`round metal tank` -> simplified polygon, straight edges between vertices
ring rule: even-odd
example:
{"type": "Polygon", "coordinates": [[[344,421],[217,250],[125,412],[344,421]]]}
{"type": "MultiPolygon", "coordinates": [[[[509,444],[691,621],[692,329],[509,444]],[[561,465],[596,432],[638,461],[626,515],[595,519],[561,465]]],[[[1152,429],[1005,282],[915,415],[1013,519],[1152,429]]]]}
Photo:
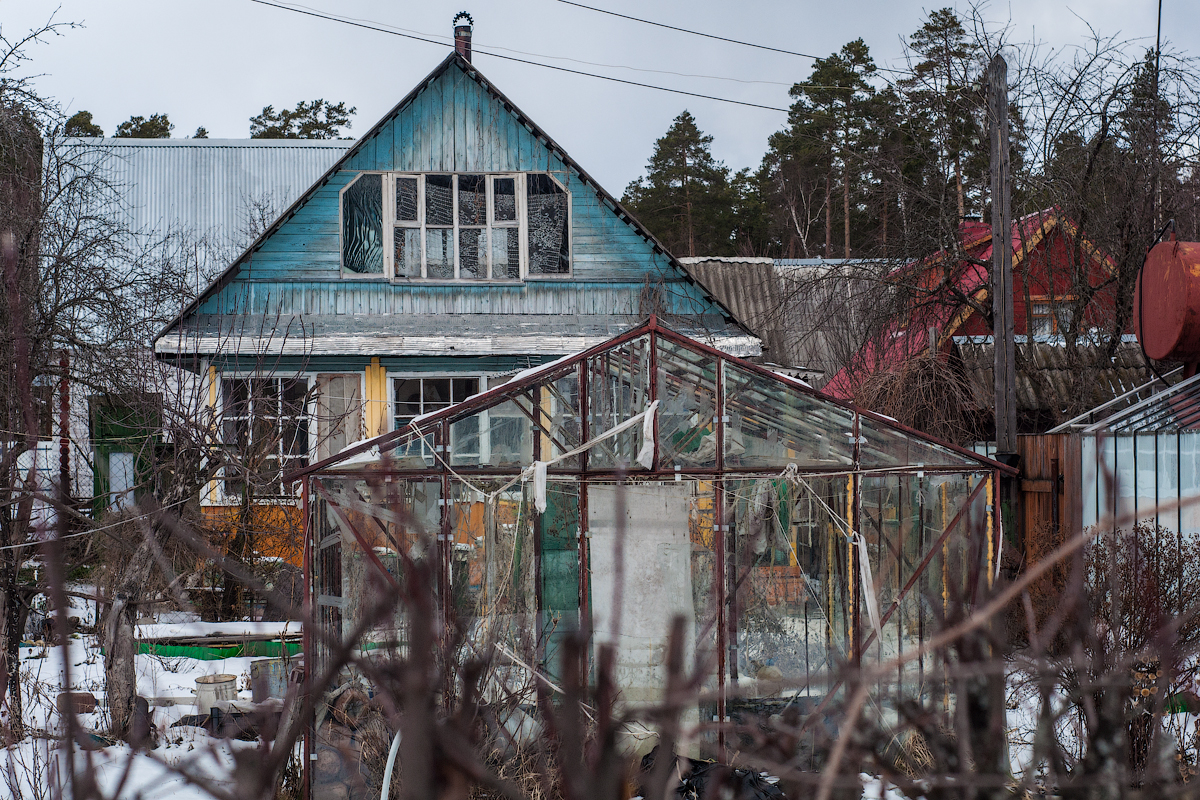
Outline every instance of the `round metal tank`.
{"type": "Polygon", "coordinates": [[[1148,254],[1135,291],[1133,313],[1135,330],[1148,356],[1153,359],[1187,362],[1200,362],[1200,242],[1162,242],[1153,247],[1148,254]]]}

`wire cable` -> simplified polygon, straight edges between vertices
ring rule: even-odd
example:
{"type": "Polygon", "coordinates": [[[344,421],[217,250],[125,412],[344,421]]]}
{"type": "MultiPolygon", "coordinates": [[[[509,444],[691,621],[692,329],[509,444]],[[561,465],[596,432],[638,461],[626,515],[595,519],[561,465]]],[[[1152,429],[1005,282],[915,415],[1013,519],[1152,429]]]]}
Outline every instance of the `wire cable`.
{"type": "MultiPolygon", "coordinates": [[[[680,72],[669,70],[635,67],[630,65],[588,61],[575,58],[525,51],[493,44],[485,44],[476,39],[473,44],[473,48],[490,55],[489,50],[497,50],[520,55],[563,61],[590,66],[708,80],[717,80],[749,85],[754,84],[792,87],[796,82],[744,79],[722,76],[680,72]]],[[[453,37],[405,28],[376,20],[339,15],[340,19],[382,27],[388,30],[408,33],[430,38],[448,45],[453,43],[453,37]]],[[[298,3],[288,3],[289,7],[323,13],[318,9],[298,3]]],[[[831,86],[815,88],[844,88],[831,86]]]]}
{"type": "MultiPolygon", "coordinates": [[[[556,0],[560,3],[636,22],[697,36],[753,48],[817,60],[825,57],[724,37],[631,16],[600,8],[586,5],[568,0],[556,0]]],[[[901,73],[905,71],[876,66],[877,70],[889,72],[901,73]]]]}
{"type": "MultiPolygon", "coordinates": [[[[666,87],[578,70],[483,50],[476,47],[474,52],[496,58],[617,83],[651,89],[703,99],[780,112],[787,113],[787,108],[766,105],[666,87]]],[[[371,24],[338,17],[318,12],[271,2],[267,0],[249,0],[251,2],[317,18],[446,47],[446,43],[422,36],[390,29],[371,24]]]]}
{"type": "Polygon", "coordinates": [[[0,547],[0,551],[14,550],[26,547],[37,546],[67,539],[103,532],[126,524],[133,521],[146,518],[167,510],[189,502],[186,498],[170,505],[134,516],[123,518],[114,523],[62,536],[58,536],[48,539],[33,539],[21,543],[0,547]]]}
{"type": "Polygon", "coordinates": [[[624,19],[693,35],[763,50],[813,59],[817,59],[821,57],[803,53],[729,38],[687,29],[663,23],[643,19],[596,7],[586,5],[568,0],[556,0],[560,3],[624,19]]]}

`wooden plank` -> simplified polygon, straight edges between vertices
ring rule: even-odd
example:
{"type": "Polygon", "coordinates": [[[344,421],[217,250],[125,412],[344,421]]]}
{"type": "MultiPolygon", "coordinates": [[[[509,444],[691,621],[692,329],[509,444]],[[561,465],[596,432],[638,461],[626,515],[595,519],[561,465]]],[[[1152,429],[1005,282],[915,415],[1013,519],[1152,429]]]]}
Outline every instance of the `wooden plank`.
{"type": "Polygon", "coordinates": [[[453,79],[452,86],[452,104],[453,118],[452,122],[453,140],[453,161],[449,168],[455,171],[462,171],[471,169],[474,162],[471,145],[467,135],[467,100],[463,82],[471,80],[457,70],[451,70],[453,79]]]}
{"type": "Polygon", "coordinates": [[[446,171],[448,167],[447,162],[451,160],[445,150],[446,127],[443,110],[448,99],[445,92],[446,72],[431,84],[427,92],[428,100],[426,111],[429,128],[429,169],[433,171],[446,171]]]}

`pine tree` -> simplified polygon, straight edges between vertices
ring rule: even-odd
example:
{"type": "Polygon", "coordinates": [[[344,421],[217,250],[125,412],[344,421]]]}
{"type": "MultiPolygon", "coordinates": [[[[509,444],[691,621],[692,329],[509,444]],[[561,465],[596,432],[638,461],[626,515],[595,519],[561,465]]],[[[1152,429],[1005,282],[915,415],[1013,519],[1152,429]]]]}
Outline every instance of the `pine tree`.
{"type": "Polygon", "coordinates": [[[147,118],[140,116],[133,116],[127,121],[120,124],[114,134],[115,138],[163,139],[169,138],[174,126],[169,120],[167,114],[154,114],[147,118]]]}
{"type": "Polygon", "coordinates": [[[93,122],[93,115],[87,111],[78,111],[64,123],[63,135],[77,137],[100,137],[104,135],[102,129],[93,122]]]}
{"type": "Polygon", "coordinates": [[[300,101],[294,110],[282,109],[277,111],[271,106],[264,107],[260,115],[250,118],[250,137],[265,139],[338,139],[341,129],[351,127],[350,120],[357,110],[353,107],[347,108],[344,102],[330,103],[321,98],[310,102],[300,101]]]}
{"type": "Polygon", "coordinates": [[[860,204],[858,195],[869,186],[868,149],[872,147],[876,90],[868,81],[876,69],[865,42],[858,38],[827,58],[817,59],[808,79],[794,85],[789,93],[796,99],[789,112],[788,127],[770,138],[768,152],[759,173],[759,185],[778,210],[777,219],[786,255],[834,257],[833,216],[842,218],[841,254],[848,257],[852,251],[853,218],[860,204]],[[813,228],[820,217],[824,218],[824,248],[816,248],[813,228]],[[834,187],[840,188],[840,208],[834,209],[834,187]]]}
{"type": "Polygon", "coordinates": [[[912,108],[921,110],[933,135],[933,144],[948,176],[952,173],[956,203],[956,218],[961,219],[967,212],[968,194],[980,199],[988,166],[984,74],[986,66],[982,49],[970,37],[953,9],[944,8],[931,13],[923,26],[909,37],[910,48],[922,59],[911,67],[911,75],[899,82],[912,108]]]}
{"type": "Polygon", "coordinates": [[[682,256],[713,255],[732,255],[736,251],[733,235],[736,220],[733,208],[735,196],[730,184],[729,169],[713,158],[710,149],[713,138],[699,129],[693,116],[685,110],[675,119],[665,135],[656,141],[653,153],[647,164],[647,175],[629,183],[621,200],[673,254],[682,256]]]}

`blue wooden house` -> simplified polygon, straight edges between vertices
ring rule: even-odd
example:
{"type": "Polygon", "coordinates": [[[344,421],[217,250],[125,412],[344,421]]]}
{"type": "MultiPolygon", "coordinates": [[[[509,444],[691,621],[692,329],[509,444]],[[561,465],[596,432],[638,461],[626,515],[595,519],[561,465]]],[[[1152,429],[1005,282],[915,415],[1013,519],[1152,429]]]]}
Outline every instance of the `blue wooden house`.
{"type": "MultiPolygon", "coordinates": [[[[291,494],[278,476],[304,464],[334,455],[351,442],[387,431],[509,379],[512,374],[597,344],[655,314],[680,332],[741,358],[761,354],[761,344],[609,194],[470,62],[469,47],[453,52],[356,143],[155,338],[156,356],[205,376],[210,403],[219,410],[227,444],[267,443],[254,474],[274,476],[260,485],[256,494],[291,494]]],[[[233,504],[243,494],[243,476],[228,477],[205,492],[209,505],[233,504]]]]}

